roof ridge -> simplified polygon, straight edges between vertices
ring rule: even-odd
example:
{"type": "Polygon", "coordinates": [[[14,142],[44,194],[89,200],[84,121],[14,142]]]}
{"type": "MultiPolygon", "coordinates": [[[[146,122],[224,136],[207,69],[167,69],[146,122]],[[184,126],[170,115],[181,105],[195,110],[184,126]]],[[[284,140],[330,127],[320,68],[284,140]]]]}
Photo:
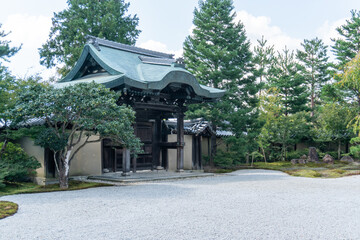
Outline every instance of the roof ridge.
{"type": "Polygon", "coordinates": [[[161,52],[146,49],[129,45],[112,41],[104,39],[89,35],[86,36],[87,40],[89,44],[91,44],[100,51],[99,45],[100,45],[120,50],[141,54],[147,56],[161,58],[173,59],[174,55],[175,54],[169,54],[161,52]]]}

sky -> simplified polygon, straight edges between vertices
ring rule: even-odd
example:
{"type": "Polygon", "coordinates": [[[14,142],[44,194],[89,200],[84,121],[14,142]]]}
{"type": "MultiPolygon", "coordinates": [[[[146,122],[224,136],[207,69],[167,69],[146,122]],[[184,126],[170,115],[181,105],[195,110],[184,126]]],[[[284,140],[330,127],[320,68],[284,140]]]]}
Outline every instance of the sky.
{"type": "MultiPolygon", "coordinates": [[[[286,47],[293,50],[301,48],[300,44],[304,39],[321,38],[328,45],[332,45],[331,38],[339,37],[335,29],[343,24],[351,17],[350,9],[360,10],[360,0],[304,0],[300,1],[280,0],[233,0],[237,16],[235,21],[240,21],[244,24],[248,38],[252,44],[252,49],[256,44],[256,40],[263,36],[269,43],[274,45],[278,51],[286,47]]],[[[3,24],[2,29],[10,33],[6,39],[12,41],[11,46],[18,46],[22,43],[22,50],[12,57],[7,65],[15,76],[21,78],[35,74],[41,75],[45,80],[57,73],[54,69],[47,69],[40,65],[38,49],[45,43],[48,38],[51,26],[51,19],[54,13],[61,11],[67,7],[67,0],[0,0],[0,23],[3,24]]],[[[198,6],[198,0],[124,0],[131,3],[127,14],[136,15],[140,18],[138,29],[142,30],[137,41],[136,46],[158,51],[173,53],[176,57],[181,56],[183,44],[186,37],[191,33],[194,8],[198,6]]]]}

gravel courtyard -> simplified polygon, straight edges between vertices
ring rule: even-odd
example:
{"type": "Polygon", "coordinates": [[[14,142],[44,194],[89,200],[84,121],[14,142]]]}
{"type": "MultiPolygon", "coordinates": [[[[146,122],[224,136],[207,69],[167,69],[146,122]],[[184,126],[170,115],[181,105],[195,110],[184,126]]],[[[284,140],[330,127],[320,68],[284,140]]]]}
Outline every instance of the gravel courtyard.
{"type": "Polygon", "coordinates": [[[263,170],[241,170],[233,173],[219,176],[184,180],[155,182],[126,186],[105,187],[76,191],[18,195],[0,197],[0,200],[8,200],[18,203],[20,207],[16,215],[0,220],[0,239],[42,239],[97,239],[101,240],[112,239],[273,239],[360,239],[360,176],[355,176],[336,179],[316,179],[292,177],[280,172],[263,170]]]}

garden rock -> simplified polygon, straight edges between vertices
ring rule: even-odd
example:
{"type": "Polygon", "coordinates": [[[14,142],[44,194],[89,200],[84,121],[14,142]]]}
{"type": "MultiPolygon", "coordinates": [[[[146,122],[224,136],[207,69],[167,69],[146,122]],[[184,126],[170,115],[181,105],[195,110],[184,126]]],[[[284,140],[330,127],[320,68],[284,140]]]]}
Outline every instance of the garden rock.
{"type": "Polygon", "coordinates": [[[306,164],[307,160],[306,162],[306,159],[301,158],[299,159],[292,159],[291,162],[293,165],[298,164],[306,164]]]}
{"type": "Polygon", "coordinates": [[[315,147],[309,147],[309,154],[308,161],[311,162],[319,162],[319,158],[315,147]]]}
{"type": "Polygon", "coordinates": [[[307,158],[303,159],[305,158],[300,158],[299,160],[298,158],[298,163],[301,164],[306,164],[307,162],[307,158]]]}
{"type": "Polygon", "coordinates": [[[327,154],[323,157],[323,162],[329,164],[333,164],[334,163],[334,159],[331,155],[327,154]]]}
{"type": "Polygon", "coordinates": [[[351,163],[354,162],[354,159],[349,156],[345,156],[341,158],[340,161],[343,162],[351,163]]]}

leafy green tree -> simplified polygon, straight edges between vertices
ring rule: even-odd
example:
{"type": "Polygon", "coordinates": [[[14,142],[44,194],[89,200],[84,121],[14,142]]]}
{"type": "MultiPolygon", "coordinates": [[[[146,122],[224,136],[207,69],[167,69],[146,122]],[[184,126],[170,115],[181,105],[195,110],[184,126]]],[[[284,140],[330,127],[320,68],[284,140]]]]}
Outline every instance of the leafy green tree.
{"type": "MultiPolygon", "coordinates": [[[[357,92],[360,93],[360,51],[352,60],[345,65],[344,69],[344,73],[337,76],[339,76],[341,80],[338,84],[339,85],[356,90],[353,92],[357,92]]],[[[352,120],[347,126],[353,129],[353,131],[357,136],[351,139],[351,144],[353,144],[354,145],[350,148],[352,153],[357,157],[359,157],[360,155],[360,115],[358,109],[357,110],[356,115],[352,120]]],[[[342,106],[347,106],[344,104],[342,104],[342,106]]],[[[359,94],[357,97],[360,98],[359,94]]]]}
{"type": "Polygon", "coordinates": [[[90,143],[99,142],[105,138],[111,139],[115,143],[133,150],[135,152],[139,152],[140,142],[134,135],[134,131],[131,125],[135,118],[134,111],[125,106],[118,106],[116,103],[119,95],[100,84],[92,83],[81,83],[61,88],[34,86],[27,89],[21,94],[13,113],[17,118],[17,123],[21,125],[32,119],[43,119],[47,128],[40,133],[36,141],[42,147],[51,149],[54,153],[55,163],[59,176],[60,188],[68,188],[68,181],[70,164],[74,157],[85,145],[90,143]]]}
{"type": "Polygon", "coordinates": [[[50,32],[48,41],[39,50],[41,59],[40,63],[48,68],[64,64],[58,70],[61,75],[65,76],[75,64],[79,57],[86,41],[86,36],[89,35],[127,44],[134,44],[140,32],[137,28],[138,24],[138,19],[137,15],[126,15],[129,5],[122,0],[103,0],[99,1],[89,0],[67,0],[68,8],[58,13],[54,13],[52,20],[53,25],[50,32]]]}
{"type": "Polygon", "coordinates": [[[0,149],[0,160],[7,146],[8,140],[8,133],[6,129],[7,123],[10,117],[6,112],[13,106],[16,86],[16,80],[11,74],[7,67],[3,66],[3,62],[6,61],[8,62],[10,57],[11,57],[19,51],[21,47],[10,47],[10,41],[3,39],[10,33],[5,33],[5,31],[1,30],[1,23],[0,25],[0,129],[0,139],[3,143],[0,149]]]}
{"type": "Polygon", "coordinates": [[[349,128],[349,125],[356,115],[357,109],[356,107],[344,104],[332,103],[328,103],[321,108],[319,115],[317,119],[317,124],[316,133],[318,141],[336,141],[338,144],[338,159],[342,158],[341,157],[341,142],[349,141],[352,136],[353,138],[353,133],[351,128],[349,128]]]}
{"type": "Polygon", "coordinates": [[[330,80],[329,68],[330,66],[328,62],[329,57],[327,55],[327,47],[321,39],[315,38],[310,40],[305,39],[303,43],[300,43],[304,50],[297,50],[297,58],[300,62],[304,68],[302,70],[302,74],[307,85],[310,93],[311,112],[311,116],[314,117],[314,115],[316,100],[318,99],[323,86],[325,84],[330,80]]]}
{"type": "MultiPolygon", "coordinates": [[[[235,22],[235,14],[233,4],[231,0],[209,0],[205,1],[199,1],[199,8],[195,8],[193,22],[195,26],[193,34],[187,37],[184,43],[184,57],[187,68],[195,75],[201,84],[212,87],[223,89],[227,91],[224,97],[219,101],[215,103],[208,103],[189,107],[188,117],[205,117],[212,122],[214,129],[218,126],[227,127],[224,123],[224,119],[228,121],[232,131],[236,134],[238,140],[244,141],[237,146],[251,146],[246,144],[253,142],[253,131],[256,127],[258,113],[255,108],[258,102],[256,95],[259,89],[253,74],[254,67],[252,61],[252,54],[250,50],[250,44],[246,36],[244,27],[241,22],[235,22]]],[[[214,136],[212,139],[212,151],[211,158],[213,158],[216,151],[214,136]]],[[[244,149],[244,152],[249,152],[249,149],[244,149]]]]}
{"type": "Polygon", "coordinates": [[[21,47],[12,47],[9,45],[11,42],[7,40],[2,40],[10,33],[5,33],[1,28],[2,24],[0,24],[0,122],[1,120],[5,121],[3,113],[9,108],[9,102],[11,102],[12,97],[15,84],[15,78],[11,75],[9,70],[3,65],[3,61],[4,61],[8,62],[10,57],[11,57],[19,51],[21,47]]]}
{"type": "Polygon", "coordinates": [[[360,51],[355,57],[344,66],[344,73],[338,75],[341,79],[341,81],[337,84],[339,85],[354,89],[359,91],[360,93],[360,51]]]}
{"type": "Polygon", "coordinates": [[[275,153],[280,152],[280,157],[279,154],[275,154],[276,160],[281,160],[283,161],[287,159],[287,153],[290,147],[292,146],[309,135],[310,128],[307,120],[305,112],[298,112],[286,115],[283,111],[284,107],[282,97],[279,90],[271,89],[266,96],[262,96],[262,110],[260,114],[260,120],[265,122],[257,139],[262,152],[263,157],[266,159],[266,154],[270,155],[275,153]]]}
{"type": "MultiPolygon", "coordinates": [[[[1,30],[2,25],[0,22],[0,60],[9,61],[10,56],[11,57],[18,52],[21,48],[21,46],[19,47],[10,47],[10,45],[8,45],[12,42],[2,39],[7,36],[11,33],[5,33],[5,31],[1,30]]],[[[0,67],[4,67],[2,64],[2,62],[0,61],[0,67]]]]}
{"type": "Polygon", "coordinates": [[[273,65],[270,71],[269,82],[269,87],[277,90],[280,100],[282,108],[282,113],[286,116],[289,114],[291,114],[302,111],[307,110],[306,104],[308,95],[305,84],[305,79],[301,71],[301,66],[297,63],[293,52],[285,48],[282,52],[278,52],[273,65]]]}

